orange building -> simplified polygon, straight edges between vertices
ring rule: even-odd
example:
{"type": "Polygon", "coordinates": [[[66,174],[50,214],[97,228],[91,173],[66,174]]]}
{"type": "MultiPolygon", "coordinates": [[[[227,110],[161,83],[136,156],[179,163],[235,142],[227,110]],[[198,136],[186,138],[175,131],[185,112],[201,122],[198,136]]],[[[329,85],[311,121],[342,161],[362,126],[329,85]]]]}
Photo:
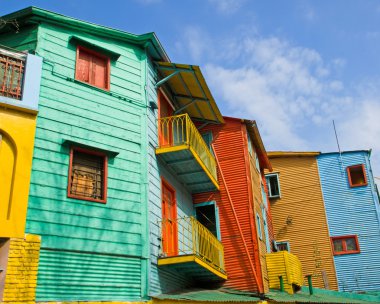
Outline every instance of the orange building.
{"type": "Polygon", "coordinates": [[[225,124],[209,126],[202,129],[203,137],[208,134],[218,166],[218,178],[220,185],[220,191],[197,194],[194,197],[194,202],[199,203],[207,201],[216,201],[219,211],[221,238],[225,252],[225,264],[228,277],[224,287],[261,293],[269,291],[269,283],[265,259],[265,254],[271,251],[271,244],[273,237],[269,206],[265,192],[265,181],[263,173],[264,169],[272,170],[257,127],[255,122],[236,118],[224,117],[225,124]]]}
{"type": "Polygon", "coordinates": [[[296,255],[301,261],[304,275],[312,275],[313,286],[323,288],[337,290],[337,281],[327,222],[318,170],[317,159],[319,152],[270,152],[268,153],[274,172],[267,172],[266,177],[275,238],[278,250],[286,250],[296,255]]]}

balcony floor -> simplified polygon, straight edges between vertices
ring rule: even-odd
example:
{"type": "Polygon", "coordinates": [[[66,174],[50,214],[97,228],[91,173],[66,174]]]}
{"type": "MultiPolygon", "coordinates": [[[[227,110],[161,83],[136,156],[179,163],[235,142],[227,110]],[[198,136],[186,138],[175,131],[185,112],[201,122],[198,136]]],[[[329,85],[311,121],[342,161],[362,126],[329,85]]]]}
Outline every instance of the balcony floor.
{"type": "Polygon", "coordinates": [[[196,255],[182,255],[184,256],[167,257],[158,259],[158,265],[161,267],[165,266],[174,269],[191,277],[195,279],[194,280],[202,282],[219,282],[227,279],[226,273],[216,269],[208,263],[203,260],[196,255]]]}
{"type": "Polygon", "coordinates": [[[161,148],[157,148],[156,153],[176,174],[179,180],[183,183],[189,188],[192,193],[199,193],[203,192],[214,191],[218,189],[216,180],[214,181],[206,168],[202,167],[195,154],[187,145],[183,145],[179,146],[161,148]]]}

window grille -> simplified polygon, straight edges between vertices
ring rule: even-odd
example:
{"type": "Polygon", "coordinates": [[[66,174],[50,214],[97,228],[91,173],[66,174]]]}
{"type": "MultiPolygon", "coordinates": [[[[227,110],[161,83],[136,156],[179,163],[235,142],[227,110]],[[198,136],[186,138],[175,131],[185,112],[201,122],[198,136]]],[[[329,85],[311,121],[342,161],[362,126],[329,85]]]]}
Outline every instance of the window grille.
{"type": "Polygon", "coordinates": [[[87,153],[80,151],[74,150],[73,153],[72,165],[70,194],[76,197],[81,198],[89,198],[97,200],[101,200],[104,199],[104,160],[105,156],[101,156],[87,153]]]}
{"type": "Polygon", "coordinates": [[[0,50],[0,95],[2,96],[20,100],[22,99],[22,90],[24,73],[25,61],[25,55],[18,54],[4,50],[0,50]]]}

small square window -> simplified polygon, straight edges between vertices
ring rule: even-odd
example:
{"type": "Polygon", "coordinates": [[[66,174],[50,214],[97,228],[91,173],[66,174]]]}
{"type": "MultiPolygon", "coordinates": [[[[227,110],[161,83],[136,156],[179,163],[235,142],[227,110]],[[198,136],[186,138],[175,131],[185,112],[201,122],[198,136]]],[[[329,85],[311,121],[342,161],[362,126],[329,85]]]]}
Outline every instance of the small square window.
{"type": "Polygon", "coordinates": [[[347,171],[350,187],[354,187],[363,186],[367,185],[367,180],[365,170],[365,168],[363,164],[359,164],[361,165],[358,165],[347,167],[347,171]]]}
{"type": "Polygon", "coordinates": [[[278,174],[277,173],[275,174],[268,174],[265,176],[268,190],[269,198],[279,198],[280,196],[280,187],[278,174]]]}
{"type": "Polygon", "coordinates": [[[72,148],[70,155],[69,177],[68,186],[68,197],[85,200],[100,202],[104,203],[106,202],[107,182],[107,156],[100,152],[90,151],[79,148],[72,148]]]}
{"type": "Polygon", "coordinates": [[[106,90],[110,90],[110,60],[108,57],[91,50],[85,48],[81,46],[78,46],[77,49],[76,70],[75,75],[75,79],[79,81],[84,82],[96,87],[106,90]]]}
{"type": "Polygon", "coordinates": [[[355,235],[351,235],[347,236],[331,237],[333,247],[333,251],[334,255],[352,254],[356,253],[360,253],[359,245],[357,236],[355,235]]]}
{"type": "Polygon", "coordinates": [[[278,242],[276,241],[277,252],[278,251],[286,251],[290,252],[290,245],[288,241],[278,241],[278,242]]]}

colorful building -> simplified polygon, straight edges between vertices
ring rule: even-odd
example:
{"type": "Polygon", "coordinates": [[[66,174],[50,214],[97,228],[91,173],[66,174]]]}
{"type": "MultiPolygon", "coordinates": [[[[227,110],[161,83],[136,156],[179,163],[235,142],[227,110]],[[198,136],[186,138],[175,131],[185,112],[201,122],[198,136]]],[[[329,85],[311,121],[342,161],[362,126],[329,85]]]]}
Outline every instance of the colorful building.
{"type": "Polygon", "coordinates": [[[275,238],[278,250],[285,250],[294,254],[300,259],[304,275],[312,275],[312,284],[316,287],[336,290],[338,288],[332,251],[319,176],[317,160],[318,152],[269,152],[268,154],[274,171],[266,174],[275,238]]]}
{"type": "MultiPolygon", "coordinates": [[[[18,301],[139,301],[148,299],[150,248],[148,238],[148,151],[148,117],[153,110],[146,89],[147,78],[154,61],[167,61],[168,59],[154,33],[135,35],[81,21],[34,7],[30,7],[1,18],[14,21],[1,28],[0,44],[22,50],[26,50],[43,58],[41,84],[30,187],[27,173],[14,175],[25,178],[17,192],[20,197],[21,210],[26,210],[27,194],[29,189],[29,199],[25,232],[42,238],[38,262],[34,261],[31,267],[38,272],[38,279],[29,283],[37,292],[32,299],[20,296],[23,292],[19,289],[13,292],[18,301]]],[[[3,135],[3,120],[1,120],[1,131],[7,145],[2,145],[2,153],[11,153],[10,143],[26,145],[26,149],[19,149],[25,156],[23,169],[29,172],[33,143],[35,116],[7,109],[1,111],[8,121],[3,135]],[[18,129],[28,133],[22,136],[18,129]],[[11,114],[19,118],[11,120],[11,114]]],[[[20,237],[24,235],[23,225],[14,229],[20,237]]],[[[21,257],[16,262],[20,264],[24,263],[21,257]]],[[[17,166],[22,164],[19,159],[17,155],[17,166]]]]}
{"type": "Polygon", "coordinates": [[[348,151],[341,153],[323,153],[317,156],[321,183],[333,253],[339,289],[341,291],[380,291],[380,256],[379,252],[380,238],[380,213],[379,198],[376,185],[374,181],[370,160],[370,151],[348,151]]]}
{"type": "Polygon", "coordinates": [[[23,298],[29,299],[29,293],[33,293],[34,289],[29,287],[35,282],[37,272],[34,264],[38,258],[38,253],[39,239],[24,233],[25,228],[28,198],[32,161],[34,137],[36,126],[36,117],[38,109],[42,61],[40,57],[1,46],[0,51],[0,183],[1,187],[0,198],[0,301],[17,300],[16,296],[19,291],[23,298]]]}

